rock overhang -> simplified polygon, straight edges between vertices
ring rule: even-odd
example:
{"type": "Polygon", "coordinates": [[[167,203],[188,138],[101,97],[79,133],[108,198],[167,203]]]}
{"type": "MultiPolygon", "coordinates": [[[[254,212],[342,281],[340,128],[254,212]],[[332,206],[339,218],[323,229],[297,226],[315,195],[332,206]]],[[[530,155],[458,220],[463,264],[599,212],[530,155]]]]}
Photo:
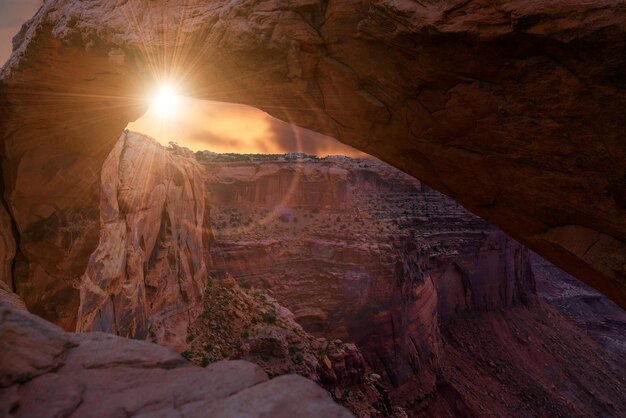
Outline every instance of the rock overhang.
{"type": "MultiPolygon", "coordinates": [[[[537,1],[495,5],[481,0],[408,6],[391,1],[293,1],[193,2],[183,5],[172,2],[113,1],[92,3],[48,1],[15,37],[15,53],[2,69],[0,129],[6,201],[20,236],[20,252],[52,276],[73,276],[85,265],[61,265],[48,254],[90,254],[96,246],[92,239],[41,246],[29,241],[29,230],[64,227],[76,221],[76,213],[98,199],[99,168],[125,125],[146,111],[145,93],[162,74],[185,79],[183,89],[195,97],[250,104],[289,122],[325,133],[393,164],[453,198],[624,306],[626,302],[626,209],[623,203],[626,151],[620,128],[626,117],[626,89],[620,52],[626,47],[626,8],[601,2],[547,4],[537,1]]],[[[97,225],[96,215],[84,210],[80,218],[97,225]]]]}

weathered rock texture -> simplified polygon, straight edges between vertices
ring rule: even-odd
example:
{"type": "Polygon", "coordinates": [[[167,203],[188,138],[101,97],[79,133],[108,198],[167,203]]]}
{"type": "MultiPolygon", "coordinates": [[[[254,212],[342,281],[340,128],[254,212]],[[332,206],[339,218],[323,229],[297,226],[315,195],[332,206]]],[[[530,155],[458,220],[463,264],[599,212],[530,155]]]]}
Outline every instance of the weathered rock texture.
{"type": "Polygon", "coordinates": [[[605,416],[620,416],[626,413],[626,398],[623,393],[625,368],[623,358],[597,344],[586,332],[570,322],[543,301],[531,297],[528,304],[489,312],[468,312],[445,321],[442,327],[445,355],[437,381],[437,391],[432,398],[422,400],[414,406],[420,416],[456,417],[460,416],[493,417],[553,416],[574,417],[605,416]]]}
{"type": "MultiPolygon", "coordinates": [[[[86,219],[69,225],[37,223],[32,226],[34,235],[22,230],[14,280],[10,279],[15,244],[12,240],[11,220],[0,205],[0,221],[3,225],[0,243],[0,254],[3,258],[3,281],[14,287],[32,312],[61,326],[67,330],[102,331],[138,339],[149,339],[179,350],[184,350],[187,327],[202,309],[202,300],[206,279],[210,228],[204,228],[205,196],[202,169],[195,159],[176,154],[158,144],[154,139],[133,132],[124,132],[100,169],[93,168],[94,172],[100,172],[101,181],[95,194],[100,196],[99,204],[82,205],[85,211],[99,214],[98,228],[93,227],[94,221],[86,219]],[[88,239],[97,243],[90,254],[61,251],[62,246],[74,247],[74,243],[88,239]],[[22,244],[32,237],[40,250],[30,253],[22,244]],[[52,269],[50,273],[39,264],[39,255],[46,257],[52,269]],[[70,266],[73,271],[81,276],[73,277],[67,270],[70,266]]],[[[62,181],[68,173],[60,175],[57,181],[62,181]]],[[[73,213],[80,209],[68,208],[73,213]]]]}
{"type": "Polygon", "coordinates": [[[210,230],[204,228],[205,195],[202,173],[199,165],[194,160],[169,152],[153,139],[140,134],[128,132],[122,135],[102,168],[100,215],[100,242],[91,256],[80,284],[80,300],[77,329],[84,331],[102,331],[138,339],[147,338],[173,348],[184,349],[188,326],[202,309],[201,302],[206,282],[205,246],[210,230]]]}
{"type": "Polygon", "coordinates": [[[339,158],[236,162],[226,163],[200,155],[204,162],[215,238],[212,245],[214,269],[231,271],[240,282],[265,289],[291,310],[308,332],[354,342],[389,393],[392,404],[419,416],[514,416],[549,411],[548,415],[612,415],[626,409],[626,399],[617,392],[601,394],[604,378],[623,386],[621,357],[601,347],[535,296],[535,281],[529,251],[486,222],[468,213],[454,202],[394,168],[374,161],[339,158]],[[539,358],[542,365],[524,370],[539,358]],[[506,359],[516,359],[507,366],[506,359]]]}
{"type": "Polygon", "coordinates": [[[533,270],[537,284],[537,293],[566,317],[584,329],[597,341],[608,350],[622,357],[622,361],[626,363],[626,312],[603,295],[577,280],[573,277],[557,268],[537,255],[533,255],[531,259],[533,270]]]}
{"type": "Polygon", "coordinates": [[[13,265],[16,252],[16,245],[12,220],[3,203],[0,201],[0,281],[12,288],[13,284],[13,265]]]}
{"type": "MultiPolygon", "coordinates": [[[[20,256],[30,274],[50,283],[81,278],[86,261],[97,245],[98,215],[95,208],[100,167],[124,126],[148,106],[142,99],[155,79],[178,80],[186,94],[204,98],[251,104],[289,121],[333,136],[409,172],[499,227],[626,307],[626,147],[621,137],[626,113],[626,91],[623,52],[626,47],[626,7],[620,2],[450,0],[421,2],[382,0],[315,0],[173,1],[112,0],[99,2],[49,0],[15,38],[13,55],[2,70],[0,136],[3,142],[3,167],[8,206],[19,231],[20,256]],[[80,227],[80,239],[57,239],[59,229],[74,237],[80,227]]],[[[75,298],[72,292],[58,290],[58,297],[75,298]]]]}
{"type": "Polygon", "coordinates": [[[315,338],[294,321],[292,313],[259,289],[245,289],[240,287],[231,275],[227,274],[223,277],[212,278],[207,287],[204,302],[205,309],[190,327],[187,339],[191,347],[181,354],[201,366],[225,359],[243,359],[257,364],[272,378],[287,374],[298,374],[314,381],[322,386],[340,403],[360,417],[389,416],[394,412],[387,393],[380,381],[380,376],[373,374],[360,351],[354,344],[347,344],[338,340],[330,341],[325,338],[315,338]]]}
{"type": "Polygon", "coordinates": [[[35,417],[52,416],[75,417],[230,417],[237,416],[260,417],[268,416],[277,417],[352,417],[348,411],[333,402],[323,389],[312,382],[299,376],[291,375],[269,380],[264,371],[254,364],[243,361],[221,361],[203,369],[192,365],[173,351],[150,343],[126,339],[103,333],[66,333],[59,328],[6,302],[6,291],[0,288],[0,414],[4,417],[35,417]]]}

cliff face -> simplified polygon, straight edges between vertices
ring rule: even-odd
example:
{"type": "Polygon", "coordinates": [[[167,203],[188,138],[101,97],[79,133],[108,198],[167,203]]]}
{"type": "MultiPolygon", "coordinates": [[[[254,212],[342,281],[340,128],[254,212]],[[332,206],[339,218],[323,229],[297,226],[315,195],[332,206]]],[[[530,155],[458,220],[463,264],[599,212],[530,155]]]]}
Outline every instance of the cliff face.
{"type": "MultiPolygon", "coordinates": [[[[69,255],[82,267],[98,244],[97,186],[100,168],[123,128],[148,107],[143,98],[166,68],[167,77],[181,82],[184,93],[200,98],[251,104],[289,122],[326,133],[405,170],[511,234],[516,239],[626,306],[626,199],[624,195],[626,151],[622,134],[626,105],[623,56],[626,28],[626,8],[620,3],[599,1],[575,2],[457,0],[421,2],[383,0],[287,1],[272,0],[159,2],[117,0],[94,2],[48,0],[15,38],[13,55],[0,73],[2,159],[8,206],[17,226],[22,257],[27,259],[25,276],[38,275],[42,282],[77,281],[83,269],[54,262],[69,255]],[[56,240],[57,229],[68,231],[68,239],[56,240]]],[[[55,298],[73,299],[76,295],[61,288],[55,298]]]]}
{"type": "Polygon", "coordinates": [[[204,162],[215,237],[211,249],[214,269],[231,272],[242,285],[263,288],[294,313],[294,317],[309,333],[355,343],[372,369],[382,377],[381,382],[392,403],[417,416],[507,416],[514,410],[530,414],[542,409],[554,414],[578,416],[618,413],[626,409],[626,400],[616,392],[590,395],[601,388],[603,379],[622,385],[620,357],[598,345],[536,297],[534,272],[529,251],[489,224],[472,215],[447,198],[389,166],[375,161],[334,158],[315,160],[234,163],[204,162]],[[540,358],[541,366],[528,366],[540,358]]]}
{"type": "MultiPolygon", "coordinates": [[[[489,312],[518,307],[533,297],[534,279],[529,262],[529,252],[500,231],[473,230],[481,235],[472,245],[471,238],[463,241],[464,233],[457,231],[454,238],[436,237],[436,231],[430,238],[438,244],[453,249],[452,254],[420,253],[414,240],[395,250],[396,264],[387,279],[388,289],[380,293],[372,293],[348,320],[349,339],[362,349],[373,368],[386,377],[393,388],[394,399],[402,405],[410,405],[433,394],[441,379],[437,377],[446,362],[446,341],[441,334],[446,332],[446,322],[478,312],[489,312]],[[454,241],[464,246],[455,248],[454,241]]],[[[382,280],[376,287],[385,287],[382,280]]],[[[421,241],[417,234],[413,239],[421,241]]]]}
{"type": "Polygon", "coordinates": [[[373,367],[394,387],[398,398],[418,398],[432,392],[442,355],[440,321],[466,311],[486,311],[519,304],[535,289],[527,250],[487,223],[468,213],[448,199],[422,185],[414,179],[384,164],[372,161],[332,158],[320,161],[308,160],[288,162],[236,163],[206,163],[207,186],[210,196],[215,239],[211,249],[214,268],[230,272],[241,282],[269,289],[278,300],[294,312],[295,318],[307,331],[331,338],[339,338],[355,342],[373,367]]]}
{"type": "Polygon", "coordinates": [[[77,329],[83,331],[104,331],[127,337],[142,339],[149,337],[154,341],[176,348],[184,347],[187,327],[199,312],[207,275],[203,241],[210,235],[210,229],[204,229],[204,188],[201,170],[195,160],[172,154],[151,138],[128,132],[122,136],[105,162],[102,171],[100,214],[101,227],[99,244],[91,256],[81,281],[77,329]]]}
{"type": "Polygon", "coordinates": [[[559,269],[537,255],[533,255],[531,260],[537,283],[537,292],[552,306],[566,317],[587,331],[594,339],[608,350],[621,355],[626,363],[626,312],[603,295],[559,269]]]}
{"type": "Polygon", "coordinates": [[[439,299],[438,312],[444,317],[468,308],[486,310],[511,305],[522,300],[534,284],[528,260],[528,252],[489,224],[470,214],[448,199],[424,186],[418,181],[382,163],[366,160],[333,158],[319,161],[244,163],[206,163],[207,189],[210,195],[215,241],[212,250],[214,268],[230,271],[238,280],[270,288],[280,299],[289,301],[298,321],[312,321],[311,330],[330,332],[339,337],[348,336],[346,318],[364,306],[378,306],[389,302],[404,283],[433,283],[439,299]]]}
{"type": "Polygon", "coordinates": [[[206,277],[206,263],[211,227],[204,228],[205,194],[201,168],[194,159],[169,152],[154,140],[141,134],[124,132],[100,169],[92,169],[101,172],[99,189],[91,192],[100,196],[100,204],[69,209],[75,222],[66,228],[57,223],[54,228],[38,223],[34,226],[38,236],[22,232],[19,243],[38,241],[37,252],[26,251],[30,244],[21,245],[12,282],[8,275],[12,266],[10,255],[15,252],[15,244],[12,240],[10,219],[0,206],[0,219],[3,224],[0,252],[3,256],[3,280],[9,277],[8,282],[24,300],[30,311],[61,326],[67,330],[102,331],[133,338],[148,339],[182,350],[185,346],[186,329],[199,313],[206,277]],[[73,216],[82,211],[99,213],[98,227],[88,218],[80,222],[73,216]],[[88,255],[84,253],[86,239],[97,243],[88,255]],[[53,268],[45,270],[39,262],[43,255],[53,268]],[[60,251],[61,247],[81,250],[60,251]],[[59,243],[57,247],[47,243],[59,243]]]}
{"type": "MultiPolygon", "coordinates": [[[[15,240],[13,225],[12,220],[3,203],[0,202],[0,281],[6,284],[9,288],[13,288],[13,265],[17,247],[15,240]]],[[[0,188],[1,193],[2,188],[0,188]]]]}

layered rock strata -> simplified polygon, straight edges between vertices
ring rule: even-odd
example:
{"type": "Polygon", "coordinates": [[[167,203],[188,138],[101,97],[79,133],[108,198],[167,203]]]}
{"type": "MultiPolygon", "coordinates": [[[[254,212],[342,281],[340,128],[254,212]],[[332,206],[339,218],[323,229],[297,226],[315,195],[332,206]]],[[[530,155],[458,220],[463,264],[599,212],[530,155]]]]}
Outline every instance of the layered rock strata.
{"type": "Polygon", "coordinates": [[[215,270],[232,272],[241,284],[262,287],[295,313],[295,318],[308,332],[354,342],[374,371],[380,375],[393,403],[419,416],[504,416],[516,409],[532,414],[544,407],[561,414],[578,416],[624,410],[626,399],[616,393],[589,398],[584,394],[601,386],[599,376],[606,376],[621,386],[619,358],[605,351],[535,296],[535,279],[529,251],[486,222],[468,213],[455,203],[412,178],[380,162],[336,157],[321,159],[303,157],[294,161],[279,156],[273,161],[254,161],[255,156],[240,156],[246,162],[220,162],[220,158],[199,153],[199,159],[204,160],[215,239],[211,248],[215,270]],[[498,366],[508,355],[519,360],[519,365],[532,362],[534,349],[547,360],[523,378],[512,378],[515,388],[505,401],[481,392],[481,382],[502,381],[519,369],[498,366]],[[579,367],[574,362],[584,363],[589,358],[588,382],[578,382],[579,367]],[[580,341],[580,350],[571,350],[559,340],[580,341]],[[550,393],[558,388],[570,387],[570,395],[550,393]],[[540,321],[541,316],[553,317],[551,325],[540,321]],[[476,335],[469,336],[463,325],[473,329],[476,335]],[[462,367],[463,380],[453,373],[462,367]],[[483,339],[490,341],[485,348],[478,342],[483,339]],[[548,376],[558,373],[558,384],[548,376]],[[475,362],[462,358],[465,351],[475,362]],[[518,406],[507,410],[506,404],[518,406]],[[501,325],[510,320],[514,325],[501,325]]]}
{"type": "MultiPolygon", "coordinates": [[[[494,227],[470,214],[448,199],[424,186],[418,181],[383,163],[339,157],[331,157],[323,160],[310,159],[248,163],[205,162],[207,187],[212,207],[212,222],[215,238],[211,249],[214,269],[230,272],[241,282],[269,289],[278,300],[294,312],[296,318],[308,331],[334,338],[349,338],[359,342],[363,324],[381,322],[377,327],[365,327],[367,333],[374,328],[383,333],[408,321],[414,321],[423,316],[426,323],[432,324],[436,315],[446,317],[468,309],[489,310],[512,305],[523,300],[534,284],[527,251],[494,227]],[[425,304],[413,312],[399,313],[416,299],[425,304]]],[[[371,342],[370,334],[361,338],[371,342]]]]}
{"type": "MultiPolygon", "coordinates": [[[[162,78],[178,81],[185,93],[200,98],[251,104],[289,122],[326,133],[409,172],[505,230],[515,238],[625,306],[626,298],[625,146],[621,136],[626,106],[622,52],[625,46],[626,8],[618,2],[448,0],[443,2],[403,2],[387,0],[289,1],[274,0],[159,2],[117,0],[91,2],[56,0],[46,2],[14,39],[14,53],[2,70],[0,134],[3,146],[3,175],[9,208],[20,235],[20,258],[27,269],[49,283],[80,278],[86,261],[98,244],[97,187],[101,166],[123,128],[147,109],[146,93],[162,78]],[[74,237],[80,224],[80,239],[57,240],[56,230],[63,229],[74,237]],[[70,254],[75,263],[58,264],[70,254]]],[[[58,288],[58,298],[73,299],[76,294],[58,288]]]]}

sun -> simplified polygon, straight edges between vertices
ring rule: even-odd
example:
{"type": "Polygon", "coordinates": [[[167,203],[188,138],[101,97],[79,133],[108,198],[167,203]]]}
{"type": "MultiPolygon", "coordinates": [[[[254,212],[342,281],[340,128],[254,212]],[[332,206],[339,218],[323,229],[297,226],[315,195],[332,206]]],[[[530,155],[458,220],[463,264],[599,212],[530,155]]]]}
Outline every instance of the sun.
{"type": "Polygon", "coordinates": [[[157,93],[152,98],[151,104],[156,114],[163,118],[169,118],[175,115],[181,100],[180,96],[176,93],[175,89],[167,85],[159,86],[157,93]]]}

